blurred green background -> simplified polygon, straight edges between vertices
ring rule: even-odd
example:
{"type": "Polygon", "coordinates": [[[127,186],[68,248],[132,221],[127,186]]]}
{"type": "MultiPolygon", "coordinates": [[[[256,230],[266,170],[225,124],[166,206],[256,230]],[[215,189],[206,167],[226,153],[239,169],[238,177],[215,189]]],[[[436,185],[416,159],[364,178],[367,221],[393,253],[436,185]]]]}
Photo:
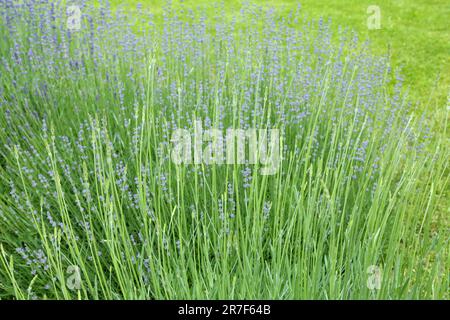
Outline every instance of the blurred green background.
{"type": "MultiPolygon", "coordinates": [[[[445,107],[450,89],[450,0],[444,0],[347,0],[251,0],[250,2],[262,5],[275,7],[282,13],[294,10],[300,5],[303,14],[313,19],[317,19],[321,17],[325,19],[331,18],[333,30],[337,30],[339,26],[348,27],[358,32],[361,40],[369,39],[373,52],[377,54],[390,54],[393,67],[397,69],[401,68],[405,85],[409,88],[411,97],[416,101],[420,102],[421,108],[432,110],[445,107]],[[369,14],[366,9],[371,5],[378,5],[381,11],[381,29],[369,30],[367,26],[367,21],[369,14]]],[[[163,5],[168,2],[164,0],[131,0],[125,1],[111,0],[112,5],[116,7],[121,6],[128,11],[135,10],[137,4],[141,3],[144,10],[151,12],[157,17],[161,15],[163,5]]],[[[189,8],[201,7],[207,10],[213,10],[213,0],[171,0],[173,7],[182,6],[189,8]]],[[[231,16],[241,7],[242,0],[226,0],[221,2],[225,8],[226,13],[231,16]]]]}

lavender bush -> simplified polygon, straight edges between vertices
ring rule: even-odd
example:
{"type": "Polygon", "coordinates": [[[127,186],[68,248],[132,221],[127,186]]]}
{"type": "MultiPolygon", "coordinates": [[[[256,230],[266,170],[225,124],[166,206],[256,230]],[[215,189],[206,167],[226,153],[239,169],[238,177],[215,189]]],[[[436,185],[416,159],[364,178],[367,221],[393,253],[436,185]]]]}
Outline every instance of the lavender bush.
{"type": "Polygon", "coordinates": [[[443,140],[428,127],[426,119],[412,111],[402,88],[402,78],[391,70],[388,57],[371,56],[366,44],[359,42],[357,35],[343,28],[333,35],[329,21],[309,21],[300,10],[286,15],[250,4],[244,4],[238,14],[227,19],[218,3],[207,12],[166,5],[162,14],[153,15],[138,6],[132,14],[110,8],[106,1],[78,4],[81,19],[78,31],[75,11],[68,12],[66,3],[45,0],[1,1],[0,88],[0,299],[139,299],[256,298],[260,299],[439,298],[448,297],[449,278],[448,229],[444,212],[438,210],[448,183],[448,153],[443,140]],[[280,130],[281,167],[274,174],[260,175],[260,163],[178,164],[171,160],[172,134],[181,128],[194,135],[194,122],[200,122],[205,130],[280,130]]]}

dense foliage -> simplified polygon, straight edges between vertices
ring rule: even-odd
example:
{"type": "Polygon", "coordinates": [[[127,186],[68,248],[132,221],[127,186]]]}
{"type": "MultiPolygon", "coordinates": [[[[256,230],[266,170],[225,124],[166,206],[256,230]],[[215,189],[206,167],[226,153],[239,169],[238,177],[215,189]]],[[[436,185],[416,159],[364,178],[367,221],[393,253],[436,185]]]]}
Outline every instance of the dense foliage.
{"type": "Polygon", "coordinates": [[[328,22],[304,20],[301,10],[282,17],[276,11],[247,4],[230,20],[222,16],[220,4],[214,7],[215,15],[166,6],[160,20],[138,7],[132,14],[110,9],[106,2],[80,5],[81,29],[74,29],[63,4],[44,0],[0,1],[0,88],[0,298],[131,299],[160,298],[443,298],[449,292],[448,230],[436,208],[447,185],[448,150],[426,125],[426,120],[413,114],[402,90],[402,77],[393,75],[388,58],[373,56],[354,34],[344,29],[333,35],[328,22]],[[175,164],[170,157],[172,132],[181,128],[193,133],[194,121],[200,121],[205,129],[280,129],[282,162],[276,174],[260,175],[258,164],[175,164]],[[74,267],[79,270],[81,283],[73,283],[74,267]],[[380,287],[370,287],[374,276],[381,281],[380,287]],[[387,89],[389,81],[396,81],[393,92],[387,89]]]}

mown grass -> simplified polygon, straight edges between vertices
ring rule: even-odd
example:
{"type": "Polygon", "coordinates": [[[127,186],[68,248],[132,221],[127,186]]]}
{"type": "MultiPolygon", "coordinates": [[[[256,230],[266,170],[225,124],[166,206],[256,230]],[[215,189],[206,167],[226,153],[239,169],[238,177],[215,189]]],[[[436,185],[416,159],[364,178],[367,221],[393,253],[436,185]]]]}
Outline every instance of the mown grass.
{"type": "Polygon", "coordinates": [[[0,181],[0,298],[26,299],[153,299],[184,298],[361,299],[448,298],[449,255],[447,213],[441,209],[448,192],[447,110],[442,107],[438,133],[420,112],[411,107],[400,80],[389,67],[389,59],[374,55],[349,32],[341,31],[331,37],[332,26],[325,21],[312,23],[304,14],[290,16],[276,9],[273,13],[248,5],[237,17],[235,30],[220,5],[208,11],[208,17],[158,7],[153,27],[147,28],[146,11],[121,18],[83,7],[84,19],[81,31],[67,33],[63,7],[56,7],[54,16],[46,5],[33,7],[37,12],[11,8],[0,2],[4,9],[0,25],[5,36],[0,42],[2,61],[0,129],[1,154],[0,181]],[[172,134],[178,129],[193,130],[194,120],[200,120],[205,128],[278,129],[283,133],[279,145],[283,158],[280,169],[271,175],[260,175],[261,164],[178,164],[171,161],[172,134]],[[79,270],[79,283],[74,276],[73,269],[79,270]],[[370,286],[379,280],[379,287],[370,286]]]}

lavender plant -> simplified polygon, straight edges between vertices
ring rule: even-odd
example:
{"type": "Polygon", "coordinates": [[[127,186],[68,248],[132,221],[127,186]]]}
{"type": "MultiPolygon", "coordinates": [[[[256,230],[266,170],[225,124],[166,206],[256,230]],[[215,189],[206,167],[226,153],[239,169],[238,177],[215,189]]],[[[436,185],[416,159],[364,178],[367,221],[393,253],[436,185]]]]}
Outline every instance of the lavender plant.
{"type": "Polygon", "coordinates": [[[388,57],[374,56],[355,34],[343,28],[333,35],[329,21],[309,21],[300,9],[285,16],[272,9],[245,3],[237,15],[227,19],[219,3],[207,12],[168,5],[156,16],[138,6],[132,14],[110,7],[106,1],[78,3],[81,16],[79,31],[69,26],[66,2],[27,0],[18,3],[0,0],[1,13],[0,68],[0,299],[224,299],[233,298],[282,299],[449,298],[448,216],[440,207],[448,193],[448,146],[445,133],[439,136],[412,107],[402,87],[402,78],[391,70],[388,57]],[[174,163],[171,158],[172,133],[181,128],[194,135],[194,123],[199,121],[205,130],[250,129],[280,129],[281,167],[274,174],[260,175],[261,163],[174,163]]]}

